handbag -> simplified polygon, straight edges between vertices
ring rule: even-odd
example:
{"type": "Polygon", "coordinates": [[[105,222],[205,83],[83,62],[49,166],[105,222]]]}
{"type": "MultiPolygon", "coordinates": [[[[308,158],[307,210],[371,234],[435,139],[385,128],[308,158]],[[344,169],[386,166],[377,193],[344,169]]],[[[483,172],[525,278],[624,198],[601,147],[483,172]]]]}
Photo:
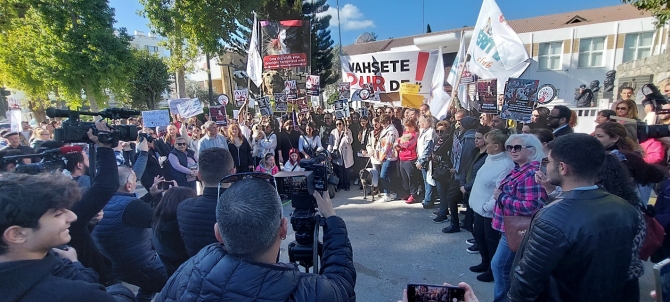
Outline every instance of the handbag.
{"type": "Polygon", "coordinates": [[[342,157],[341,153],[339,149],[340,142],[342,134],[341,132],[340,134],[339,132],[337,141],[334,147],[335,147],[331,152],[331,158],[334,160],[340,159],[342,157]],[[336,148],[338,149],[335,149],[336,148]]]}
{"type": "Polygon", "coordinates": [[[532,220],[533,216],[503,216],[503,221],[505,228],[505,234],[509,247],[512,252],[517,252],[522,242],[524,237],[528,231],[532,220]]]}
{"type": "Polygon", "coordinates": [[[646,224],[646,236],[642,244],[639,254],[641,260],[645,261],[659,249],[663,244],[664,239],[665,235],[665,231],[663,227],[654,217],[647,209],[640,205],[646,224]]]}

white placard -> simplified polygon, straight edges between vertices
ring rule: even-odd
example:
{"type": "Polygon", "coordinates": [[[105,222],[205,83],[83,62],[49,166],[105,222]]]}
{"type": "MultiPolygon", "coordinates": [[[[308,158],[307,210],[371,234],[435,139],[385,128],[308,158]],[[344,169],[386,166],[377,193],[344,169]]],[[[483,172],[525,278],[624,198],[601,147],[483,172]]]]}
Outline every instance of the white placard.
{"type": "Polygon", "coordinates": [[[178,105],[188,101],[190,99],[184,98],[182,99],[176,99],[170,100],[169,99],[168,104],[170,111],[171,114],[179,114],[179,112],[178,105]]]}
{"type": "Polygon", "coordinates": [[[197,115],[203,113],[203,106],[201,102],[200,102],[198,98],[195,98],[183,103],[181,103],[177,105],[178,111],[181,117],[184,118],[189,118],[197,115]]]}
{"type": "Polygon", "coordinates": [[[168,110],[153,110],[151,111],[142,111],[142,117],[144,126],[147,127],[168,126],[170,123],[170,116],[168,110]]]}
{"type": "Polygon", "coordinates": [[[233,115],[234,119],[238,119],[239,115],[239,110],[233,110],[233,115]]]}
{"type": "Polygon", "coordinates": [[[11,110],[6,113],[6,115],[10,123],[11,129],[9,129],[13,132],[20,132],[22,128],[21,125],[21,118],[22,120],[21,114],[21,110],[11,110]]]}

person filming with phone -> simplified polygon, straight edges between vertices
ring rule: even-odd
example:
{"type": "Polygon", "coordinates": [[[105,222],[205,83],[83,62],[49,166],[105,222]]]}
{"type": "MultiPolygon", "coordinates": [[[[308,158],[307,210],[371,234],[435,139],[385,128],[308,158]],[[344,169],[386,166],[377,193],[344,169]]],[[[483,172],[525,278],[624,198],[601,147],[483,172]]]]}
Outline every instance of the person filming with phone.
{"type": "Polygon", "coordinates": [[[214,227],[217,242],[204,247],[199,253],[180,266],[154,301],[321,301],[355,301],[355,291],[356,273],[353,263],[353,253],[344,221],[336,215],[329,197],[327,193],[322,196],[317,191],[313,194],[320,213],[325,219],[323,238],[323,252],[319,274],[302,273],[295,264],[278,263],[278,255],[282,241],[287,237],[289,219],[283,215],[280,197],[275,187],[265,179],[256,177],[237,181],[224,191],[218,201],[216,209],[216,223],[214,227]]]}

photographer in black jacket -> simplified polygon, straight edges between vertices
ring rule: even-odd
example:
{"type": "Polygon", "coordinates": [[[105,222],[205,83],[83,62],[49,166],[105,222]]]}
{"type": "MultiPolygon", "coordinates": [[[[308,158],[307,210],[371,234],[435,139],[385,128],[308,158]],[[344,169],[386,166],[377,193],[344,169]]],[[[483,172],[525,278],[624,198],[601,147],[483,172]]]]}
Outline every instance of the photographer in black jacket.
{"type": "Polygon", "coordinates": [[[323,197],[316,191],[314,195],[321,215],[326,219],[323,237],[323,253],[319,275],[300,272],[296,265],[278,263],[277,258],[282,240],[286,239],[288,228],[288,219],[283,216],[281,201],[276,189],[264,179],[245,179],[234,183],[222,194],[217,204],[215,232],[218,242],[208,245],[181,266],[170,279],[155,301],[315,301],[355,301],[354,289],[356,277],[351,246],[344,221],[337,217],[327,193],[323,197]]]}

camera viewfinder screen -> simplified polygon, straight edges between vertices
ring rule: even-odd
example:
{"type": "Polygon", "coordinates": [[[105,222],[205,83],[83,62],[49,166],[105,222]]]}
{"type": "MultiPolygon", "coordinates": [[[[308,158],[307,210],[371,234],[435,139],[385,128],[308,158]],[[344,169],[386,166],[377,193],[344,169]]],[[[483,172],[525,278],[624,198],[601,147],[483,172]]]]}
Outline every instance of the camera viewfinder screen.
{"type": "Polygon", "coordinates": [[[443,286],[415,285],[408,285],[408,300],[411,302],[464,302],[464,290],[460,288],[455,288],[443,286]]]}
{"type": "Polygon", "coordinates": [[[291,177],[285,177],[279,178],[282,186],[285,193],[302,193],[307,192],[307,180],[306,176],[293,176],[291,177]]]}

